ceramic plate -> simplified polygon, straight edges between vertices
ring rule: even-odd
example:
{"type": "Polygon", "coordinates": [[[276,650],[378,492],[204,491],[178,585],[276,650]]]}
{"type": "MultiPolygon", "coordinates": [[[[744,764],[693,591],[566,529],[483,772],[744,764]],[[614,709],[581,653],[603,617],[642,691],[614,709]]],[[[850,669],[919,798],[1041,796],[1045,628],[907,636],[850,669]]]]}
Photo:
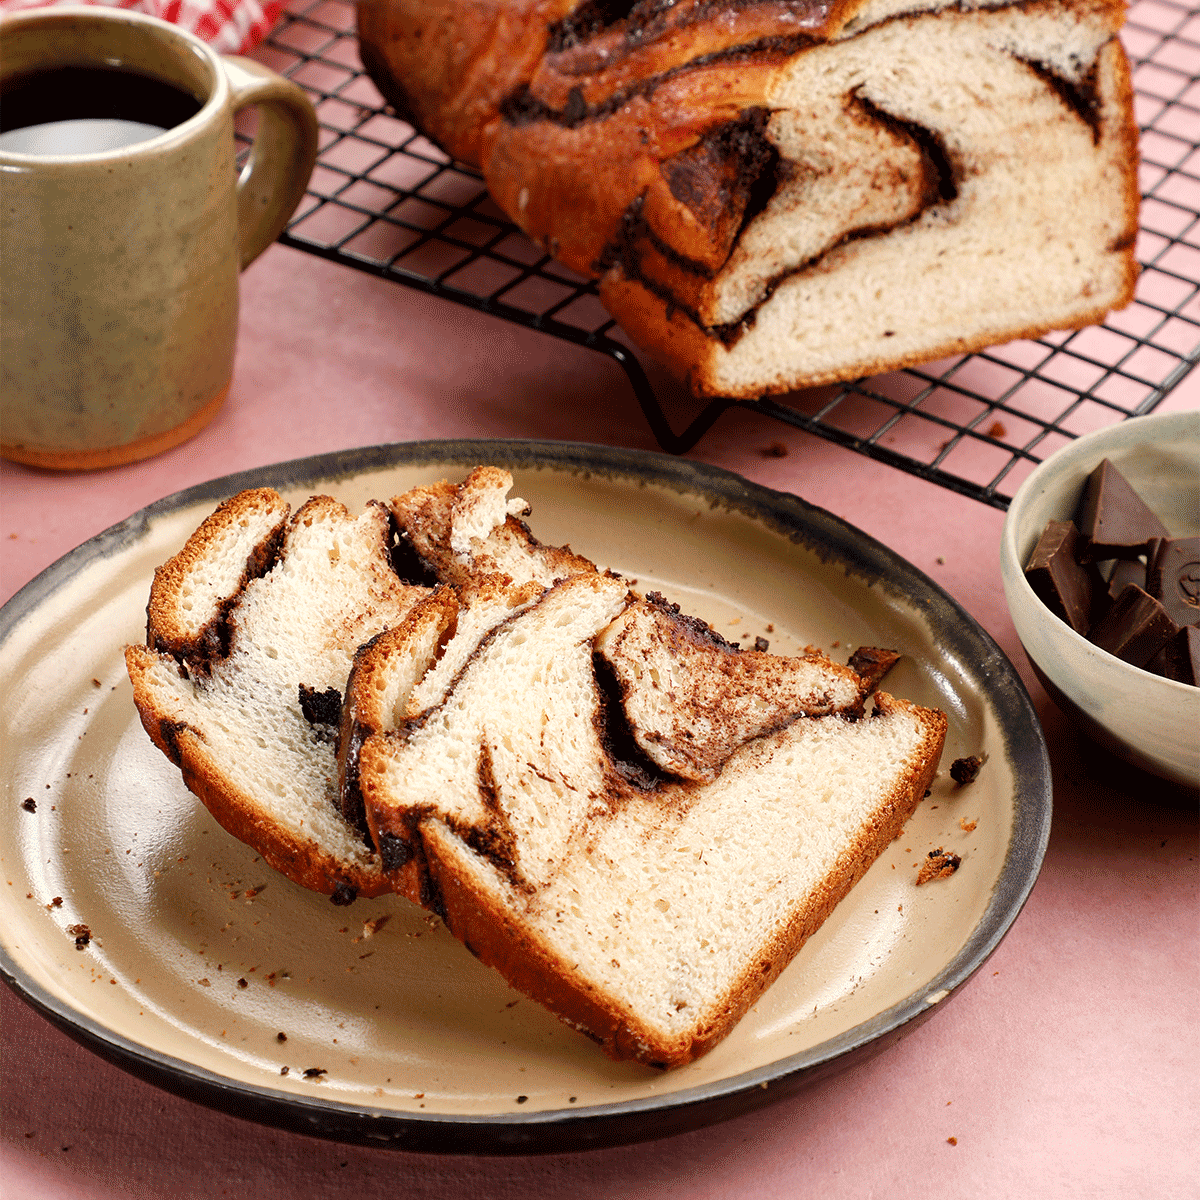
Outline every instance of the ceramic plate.
{"type": "Polygon", "coordinates": [[[1018,913],[1039,871],[1050,824],[1050,775],[1040,727],[1017,673],[989,636],[931,580],[876,542],[824,511],[714,468],[654,454],[558,443],[444,442],[393,446],[298,461],[216,481],[165,499],[76,549],[29,584],[0,613],[0,738],[3,748],[0,965],[10,986],[52,1020],[102,1056],[173,1092],[260,1122],[349,1142],[451,1152],[560,1151],[666,1135],[753,1110],[892,1042],[939,1007],[987,959],[1018,913]],[[486,970],[430,915],[395,897],[338,907],[285,881],[216,825],[140,728],[122,660],[125,643],[142,640],[152,570],[177,550],[219,500],[247,486],[275,486],[294,504],[323,491],[354,508],[486,462],[511,468],[539,538],[577,550],[679,603],[734,641],[766,637],[777,653],[817,644],[841,659],[863,643],[902,651],[886,689],[948,713],[949,735],[937,783],[908,826],[731,1035],[699,1062],[667,1073],[606,1060],[597,1048],[486,970]],[[937,846],[962,856],[952,877],[917,888],[915,864],[937,846]],[[975,783],[960,788],[948,778],[951,761],[973,753],[986,759],[975,783]]]}

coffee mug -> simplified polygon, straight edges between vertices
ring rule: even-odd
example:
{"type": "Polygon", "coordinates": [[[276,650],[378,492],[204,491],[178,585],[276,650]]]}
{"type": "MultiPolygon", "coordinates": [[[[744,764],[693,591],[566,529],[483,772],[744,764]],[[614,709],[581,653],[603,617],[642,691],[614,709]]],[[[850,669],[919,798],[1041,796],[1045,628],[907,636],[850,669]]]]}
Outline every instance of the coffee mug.
{"type": "Polygon", "coordinates": [[[217,414],[231,383],[238,319],[238,273],[278,237],[303,196],[316,158],[318,122],[301,88],[248,58],[220,55],[191,34],[157,18],[126,10],[74,7],[27,11],[0,18],[0,455],[40,467],[76,469],[118,465],[154,455],[192,436],[217,414]],[[248,105],[258,108],[258,128],[246,165],[238,175],[233,120],[248,105]]]}

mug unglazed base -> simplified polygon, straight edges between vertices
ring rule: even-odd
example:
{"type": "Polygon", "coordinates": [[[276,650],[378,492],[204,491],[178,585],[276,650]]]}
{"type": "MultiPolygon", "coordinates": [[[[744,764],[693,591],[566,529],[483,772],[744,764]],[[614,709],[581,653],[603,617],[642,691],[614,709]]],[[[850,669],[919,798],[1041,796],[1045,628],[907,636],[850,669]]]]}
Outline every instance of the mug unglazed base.
{"type": "Polygon", "coordinates": [[[202,430],[214,418],[226,399],[230,386],[228,382],[216,396],[183,423],[171,429],[114,447],[75,450],[47,449],[0,443],[0,458],[49,470],[89,470],[120,466],[152,457],[186,441],[202,430]]]}

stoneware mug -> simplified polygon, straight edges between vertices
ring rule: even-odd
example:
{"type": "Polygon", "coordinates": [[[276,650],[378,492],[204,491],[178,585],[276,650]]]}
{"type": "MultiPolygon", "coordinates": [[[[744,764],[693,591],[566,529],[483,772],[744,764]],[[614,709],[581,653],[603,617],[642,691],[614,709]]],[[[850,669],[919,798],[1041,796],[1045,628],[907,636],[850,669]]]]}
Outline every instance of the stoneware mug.
{"type": "Polygon", "coordinates": [[[0,455],[40,467],[75,469],[111,466],[148,457],[190,438],[216,414],[231,384],[238,321],[238,274],[279,235],[304,194],[316,157],[318,123],[302,89],[250,59],[220,55],[192,35],[160,19],[125,10],[74,7],[29,11],[0,18],[0,291],[0,455]],[[251,153],[239,176],[235,158],[234,115],[248,106],[258,106],[258,126],[251,153]]]}

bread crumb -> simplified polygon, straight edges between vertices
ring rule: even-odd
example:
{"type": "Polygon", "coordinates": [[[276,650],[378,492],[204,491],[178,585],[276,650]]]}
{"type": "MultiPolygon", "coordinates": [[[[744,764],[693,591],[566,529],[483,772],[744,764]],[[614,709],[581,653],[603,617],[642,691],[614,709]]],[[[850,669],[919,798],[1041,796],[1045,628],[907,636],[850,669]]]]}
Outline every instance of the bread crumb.
{"type": "Polygon", "coordinates": [[[974,820],[968,821],[964,818],[961,818],[959,824],[961,829],[967,833],[973,832],[977,826],[977,822],[974,820]]]}
{"type": "Polygon", "coordinates": [[[950,1145],[955,1146],[957,1145],[957,1138],[953,1136],[947,1137],[947,1141],[950,1145]]]}
{"type": "Polygon", "coordinates": [[[1001,422],[997,420],[992,423],[987,430],[987,435],[994,438],[1002,438],[1008,432],[1006,426],[1001,422]]]}
{"type": "Polygon", "coordinates": [[[957,855],[939,848],[930,851],[922,864],[916,882],[918,886],[937,879],[947,878],[955,873],[961,864],[961,858],[957,855]]]}

